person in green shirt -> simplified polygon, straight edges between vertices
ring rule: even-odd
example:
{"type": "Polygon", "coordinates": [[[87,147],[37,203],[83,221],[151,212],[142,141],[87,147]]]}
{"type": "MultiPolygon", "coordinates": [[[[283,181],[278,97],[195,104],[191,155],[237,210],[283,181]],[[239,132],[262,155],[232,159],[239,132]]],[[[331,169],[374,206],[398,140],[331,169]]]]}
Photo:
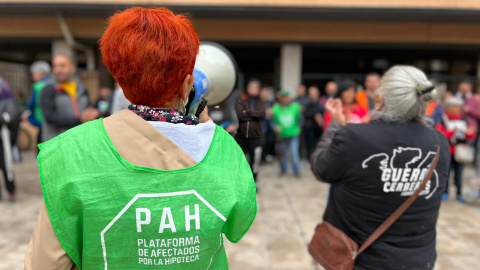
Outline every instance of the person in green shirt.
{"type": "Polygon", "coordinates": [[[287,152],[290,152],[291,160],[294,173],[298,178],[300,175],[300,166],[299,143],[299,136],[301,132],[300,121],[302,108],[300,104],[296,102],[291,102],[290,91],[288,90],[282,90],[279,94],[280,103],[274,105],[272,109],[275,126],[275,131],[278,135],[280,139],[279,147],[281,152],[281,173],[283,177],[287,172],[287,152]]]}

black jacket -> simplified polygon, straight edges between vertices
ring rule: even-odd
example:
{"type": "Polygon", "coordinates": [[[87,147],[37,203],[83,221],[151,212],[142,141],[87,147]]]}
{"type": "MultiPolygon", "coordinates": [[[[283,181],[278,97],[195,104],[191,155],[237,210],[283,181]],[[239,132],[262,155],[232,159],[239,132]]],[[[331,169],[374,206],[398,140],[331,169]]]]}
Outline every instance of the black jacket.
{"type": "Polygon", "coordinates": [[[447,181],[450,160],[449,145],[445,137],[439,132],[426,126],[419,122],[391,123],[377,120],[369,124],[352,124],[342,127],[335,120],[329,126],[311,159],[313,171],[317,178],[332,184],[325,219],[343,231],[360,245],[414,192],[421,182],[435,156],[436,146],[440,143],[440,158],[433,177],[425,190],[413,204],[383,235],[358,257],[356,265],[363,269],[433,269],[436,257],[436,225],[443,192],[447,181]]]}
{"type": "Polygon", "coordinates": [[[319,114],[324,115],[323,111],[320,107],[319,102],[314,102],[310,101],[304,108],[303,117],[304,115],[304,120],[303,129],[313,129],[317,132],[321,130],[321,127],[319,127],[315,119],[316,115],[319,114]]]}
{"type": "Polygon", "coordinates": [[[257,138],[262,137],[263,133],[262,123],[265,117],[266,109],[266,105],[263,101],[258,98],[241,99],[237,102],[236,109],[236,113],[239,120],[239,127],[237,131],[237,136],[244,138],[257,138]]]}

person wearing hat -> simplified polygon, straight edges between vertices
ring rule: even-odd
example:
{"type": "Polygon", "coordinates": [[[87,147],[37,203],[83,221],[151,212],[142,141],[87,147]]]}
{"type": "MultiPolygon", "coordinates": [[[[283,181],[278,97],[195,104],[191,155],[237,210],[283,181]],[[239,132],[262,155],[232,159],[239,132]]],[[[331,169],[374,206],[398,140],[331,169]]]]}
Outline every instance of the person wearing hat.
{"type": "Polygon", "coordinates": [[[92,270],[121,269],[229,269],[223,242],[224,236],[233,243],[239,241],[251,227],[257,211],[255,185],[250,167],[237,143],[226,131],[213,123],[205,109],[198,117],[185,114],[185,105],[194,83],[193,72],[200,42],[197,34],[185,16],[174,14],[166,8],[152,9],[133,7],[112,16],[100,42],[101,53],[106,66],[123,90],[127,99],[132,103],[129,108],[107,118],[91,121],[71,129],[40,145],[39,168],[45,204],[42,208],[25,257],[25,270],[64,269],[76,268],[92,270]]]}
{"type": "MultiPolygon", "coordinates": [[[[339,98],[342,102],[343,106],[343,113],[347,120],[347,123],[362,123],[366,122],[367,111],[356,102],[356,83],[352,80],[346,79],[339,82],[338,90],[336,94],[335,93],[335,98],[339,98]]],[[[326,130],[329,124],[332,119],[330,113],[327,111],[325,114],[324,126],[324,130],[326,130]]]]}
{"type": "MultiPolygon", "coordinates": [[[[462,99],[457,97],[451,97],[446,99],[444,106],[445,108],[445,112],[442,117],[442,121],[436,125],[437,130],[441,131],[446,137],[450,143],[451,165],[451,169],[453,170],[455,183],[457,190],[457,200],[462,203],[466,203],[462,193],[462,183],[464,164],[459,163],[455,158],[455,150],[457,145],[463,143],[475,140],[477,133],[476,128],[468,124],[467,118],[462,114],[462,110],[464,103],[462,99]]],[[[449,199],[448,190],[449,186],[447,181],[444,193],[442,199],[445,201],[449,199]]]]}
{"type": "Polygon", "coordinates": [[[300,177],[300,171],[299,136],[301,132],[300,121],[302,113],[302,106],[296,102],[291,102],[290,91],[286,89],[282,89],[279,94],[279,104],[275,104],[272,108],[273,116],[275,127],[274,129],[280,139],[279,146],[281,153],[281,176],[285,176],[287,172],[287,152],[290,152],[292,166],[295,176],[300,177]]]}
{"type": "Polygon", "coordinates": [[[34,82],[32,86],[32,93],[28,103],[27,104],[27,109],[22,115],[22,120],[27,120],[33,125],[39,128],[37,139],[37,144],[39,144],[43,141],[41,139],[42,134],[41,130],[44,119],[40,103],[41,92],[47,82],[51,80],[50,73],[51,75],[51,68],[49,64],[45,61],[35,61],[30,67],[30,71],[34,82]]]}

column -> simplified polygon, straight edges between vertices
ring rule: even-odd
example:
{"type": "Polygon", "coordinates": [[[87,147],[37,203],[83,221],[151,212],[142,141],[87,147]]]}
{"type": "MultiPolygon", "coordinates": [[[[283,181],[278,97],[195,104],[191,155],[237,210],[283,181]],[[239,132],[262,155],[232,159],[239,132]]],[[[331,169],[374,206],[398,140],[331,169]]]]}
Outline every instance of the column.
{"type": "Polygon", "coordinates": [[[280,83],[281,89],[288,89],[292,92],[292,97],[296,97],[296,88],[300,85],[301,81],[302,71],[302,46],[299,44],[283,44],[281,48],[280,67],[280,83]]]}

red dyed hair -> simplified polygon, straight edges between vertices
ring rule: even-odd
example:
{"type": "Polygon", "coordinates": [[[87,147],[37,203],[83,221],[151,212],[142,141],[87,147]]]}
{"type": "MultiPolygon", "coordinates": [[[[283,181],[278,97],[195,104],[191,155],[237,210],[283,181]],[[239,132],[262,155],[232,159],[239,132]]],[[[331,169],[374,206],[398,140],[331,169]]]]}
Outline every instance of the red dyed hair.
{"type": "Polygon", "coordinates": [[[108,27],[100,41],[100,47],[104,63],[115,79],[122,88],[127,99],[134,104],[156,107],[160,107],[166,103],[172,101],[178,96],[181,85],[188,74],[192,74],[200,42],[197,34],[186,17],[182,15],[175,15],[169,10],[165,8],[153,9],[135,7],[116,14],[109,19],[108,27]]]}

